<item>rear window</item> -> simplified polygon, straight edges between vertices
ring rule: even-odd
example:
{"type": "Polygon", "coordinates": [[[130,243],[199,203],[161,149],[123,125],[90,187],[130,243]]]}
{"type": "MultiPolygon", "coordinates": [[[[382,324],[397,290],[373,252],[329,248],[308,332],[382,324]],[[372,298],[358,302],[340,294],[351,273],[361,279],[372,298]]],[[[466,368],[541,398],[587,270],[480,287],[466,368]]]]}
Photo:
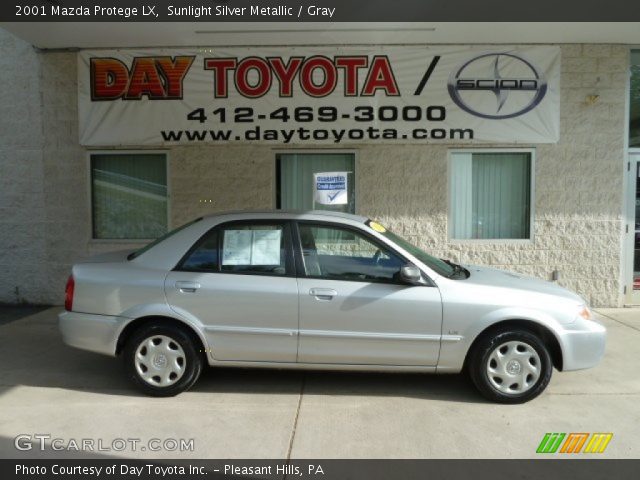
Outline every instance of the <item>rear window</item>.
{"type": "Polygon", "coordinates": [[[150,243],[140,249],[135,251],[128,255],[127,259],[130,261],[138,257],[155,246],[172,236],[186,228],[202,220],[204,218],[200,217],[179,227],[169,232],[150,243]]]}

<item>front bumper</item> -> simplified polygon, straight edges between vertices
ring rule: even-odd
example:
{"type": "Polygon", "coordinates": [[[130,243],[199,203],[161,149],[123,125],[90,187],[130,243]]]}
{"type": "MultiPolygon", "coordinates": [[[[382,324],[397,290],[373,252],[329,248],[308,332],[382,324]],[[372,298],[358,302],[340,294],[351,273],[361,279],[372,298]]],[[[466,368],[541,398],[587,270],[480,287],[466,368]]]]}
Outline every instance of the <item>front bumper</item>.
{"type": "Polygon", "coordinates": [[[572,324],[562,332],[561,338],[563,349],[563,371],[569,371],[590,368],[598,364],[604,356],[606,340],[606,328],[602,325],[594,321],[584,320],[579,320],[576,324],[572,324]]]}
{"type": "Polygon", "coordinates": [[[64,341],[68,345],[81,349],[112,356],[115,356],[117,340],[123,324],[127,320],[119,317],[72,312],[66,311],[58,315],[58,325],[64,341]]]}

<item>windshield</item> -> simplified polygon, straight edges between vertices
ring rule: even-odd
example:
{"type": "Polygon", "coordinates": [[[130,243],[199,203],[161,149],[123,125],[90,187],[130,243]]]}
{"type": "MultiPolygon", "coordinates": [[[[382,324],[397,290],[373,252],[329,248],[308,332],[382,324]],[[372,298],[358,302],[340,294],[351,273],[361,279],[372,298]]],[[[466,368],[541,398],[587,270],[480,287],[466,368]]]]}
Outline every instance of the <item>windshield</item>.
{"type": "Polygon", "coordinates": [[[408,252],[437,273],[446,277],[450,277],[455,273],[455,268],[450,264],[442,260],[432,256],[412,244],[403,238],[395,234],[376,222],[368,221],[367,225],[374,230],[390,240],[397,245],[408,252]]]}
{"type": "Polygon", "coordinates": [[[144,253],[158,244],[182,230],[195,223],[202,220],[204,217],[200,217],[177,228],[171,231],[160,237],[138,250],[128,255],[127,260],[132,260],[138,257],[144,253]]]}

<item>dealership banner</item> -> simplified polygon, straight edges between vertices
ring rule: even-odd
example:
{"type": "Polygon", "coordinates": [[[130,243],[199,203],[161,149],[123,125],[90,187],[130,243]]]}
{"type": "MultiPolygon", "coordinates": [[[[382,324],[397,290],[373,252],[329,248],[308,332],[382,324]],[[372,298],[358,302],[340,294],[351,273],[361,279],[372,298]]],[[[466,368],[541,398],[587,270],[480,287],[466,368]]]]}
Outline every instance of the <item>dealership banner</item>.
{"type": "Polygon", "coordinates": [[[177,144],[212,144],[325,145],[366,144],[555,143],[559,137],[560,49],[556,46],[493,46],[280,47],[83,51],[78,54],[80,144],[87,146],[157,146],[177,144]]]}

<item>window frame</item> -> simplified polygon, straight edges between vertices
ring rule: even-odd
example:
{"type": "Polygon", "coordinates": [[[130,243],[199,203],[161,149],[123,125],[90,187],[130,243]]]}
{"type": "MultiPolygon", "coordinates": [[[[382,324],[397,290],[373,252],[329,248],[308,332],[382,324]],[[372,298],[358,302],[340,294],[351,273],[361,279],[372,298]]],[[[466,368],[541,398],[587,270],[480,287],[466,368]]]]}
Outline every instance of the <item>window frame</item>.
{"type": "Polygon", "coordinates": [[[277,278],[296,278],[297,266],[294,253],[293,240],[293,228],[291,220],[281,219],[262,219],[257,219],[231,220],[215,225],[200,236],[181,258],[172,270],[178,272],[204,274],[244,275],[267,276],[277,278]],[[242,272],[224,271],[221,269],[223,240],[224,235],[222,233],[224,229],[234,225],[278,225],[283,227],[283,233],[285,245],[285,274],[279,275],[267,272],[242,272]],[[217,242],[217,246],[218,266],[216,271],[208,270],[196,270],[183,268],[184,264],[189,257],[209,236],[215,233],[218,235],[217,242]]]}
{"type": "Polygon", "coordinates": [[[281,202],[279,197],[281,189],[280,186],[280,169],[278,156],[290,154],[307,154],[311,155],[316,154],[331,154],[344,155],[348,154],[353,156],[353,177],[354,181],[353,186],[353,196],[354,212],[351,214],[358,214],[358,179],[357,172],[359,168],[359,155],[357,150],[343,149],[333,149],[311,148],[307,149],[279,149],[274,151],[273,174],[274,183],[273,202],[273,209],[280,211],[288,211],[278,206],[281,202]]]}
{"type": "MultiPolygon", "coordinates": [[[[640,147],[630,147],[631,83],[632,51],[640,51],[640,44],[629,45],[627,49],[628,57],[628,63],[627,68],[628,76],[626,80],[625,89],[624,150],[623,166],[626,178],[623,184],[624,210],[624,224],[628,227],[635,224],[635,191],[636,173],[633,167],[632,156],[640,153],[640,147]]],[[[619,293],[620,304],[634,304],[633,295],[635,232],[635,228],[627,228],[627,232],[623,234],[623,259],[624,265],[622,277],[620,282],[619,293]]]]}
{"type": "Polygon", "coordinates": [[[302,278],[329,281],[342,282],[350,282],[384,284],[407,287],[417,286],[420,287],[433,287],[434,284],[427,274],[420,268],[422,275],[425,280],[425,285],[411,285],[401,281],[373,280],[343,279],[334,279],[321,276],[307,275],[304,266],[301,243],[300,230],[300,225],[307,225],[330,228],[338,228],[350,231],[358,234],[375,245],[384,250],[388,250],[398,257],[406,264],[414,264],[411,260],[390,245],[383,242],[365,230],[351,225],[336,222],[309,220],[295,220],[293,224],[294,251],[295,255],[296,273],[298,278],[302,278]]]}
{"type": "Polygon", "coordinates": [[[634,52],[638,52],[640,55],[640,44],[628,47],[628,76],[625,87],[625,119],[624,142],[625,156],[624,163],[628,162],[629,154],[640,153],[640,146],[636,147],[631,147],[630,142],[631,128],[630,124],[631,120],[631,81],[632,79],[631,70],[634,65],[632,58],[634,52]]]}
{"type": "Polygon", "coordinates": [[[92,155],[163,155],[165,159],[166,182],[167,194],[167,206],[166,210],[167,222],[167,233],[173,230],[171,219],[171,193],[172,189],[169,165],[170,163],[170,150],[148,149],[136,149],[132,150],[112,149],[91,149],[86,151],[87,173],[86,172],[87,181],[88,223],[90,231],[89,234],[90,243],[95,244],[146,244],[156,239],[154,238],[148,238],[144,239],[138,238],[114,238],[112,239],[95,237],[93,190],[93,182],[92,159],[92,155]]]}
{"type": "Polygon", "coordinates": [[[452,244],[508,244],[533,245],[535,238],[534,226],[535,224],[535,195],[536,149],[532,147],[517,147],[515,148],[463,148],[449,149],[447,156],[447,232],[448,242],[452,244]],[[529,238],[514,239],[512,238],[504,239],[461,239],[453,237],[453,214],[454,216],[452,201],[453,175],[452,163],[454,155],[462,153],[466,154],[483,153],[529,153],[531,161],[530,186],[529,231],[529,238]]]}

